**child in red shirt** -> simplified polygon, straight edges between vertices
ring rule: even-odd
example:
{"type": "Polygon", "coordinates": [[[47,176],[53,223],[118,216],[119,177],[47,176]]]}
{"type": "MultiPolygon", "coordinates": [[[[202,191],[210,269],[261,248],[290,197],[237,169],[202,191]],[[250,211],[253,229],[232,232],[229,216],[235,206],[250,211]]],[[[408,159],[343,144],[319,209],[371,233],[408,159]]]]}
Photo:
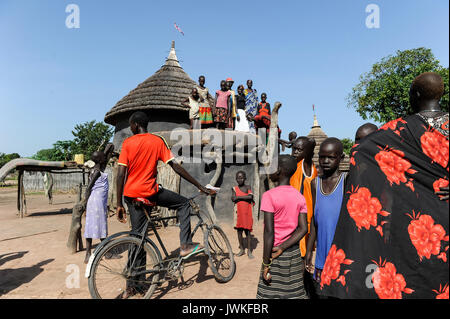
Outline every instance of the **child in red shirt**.
{"type": "Polygon", "coordinates": [[[237,215],[237,219],[235,229],[237,230],[240,252],[235,256],[241,256],[245,254],[245,246],[247,247],[248,258],[253,259],[254,257],[251,252],[251,234],[253,225],[253,221],[252,208],[254,204],[253,195],[250,186],[245,185],[246,178],[246,174],[243,170],[236,173],[236,180],[239,185],[232,188],[232,200],[235,204],[236,211],[237,215]],[[245,232],[247,245],[244,245],[243,232],[245,232]]]}

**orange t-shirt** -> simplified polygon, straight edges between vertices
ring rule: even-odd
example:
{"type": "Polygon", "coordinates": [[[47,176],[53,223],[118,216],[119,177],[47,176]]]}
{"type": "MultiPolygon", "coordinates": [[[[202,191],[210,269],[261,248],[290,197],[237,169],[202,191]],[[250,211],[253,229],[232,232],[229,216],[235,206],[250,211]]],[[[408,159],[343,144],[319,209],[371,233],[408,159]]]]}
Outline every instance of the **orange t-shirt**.
{"type": "Polygon", "coordinates": [[[291,185],[304,195],[306,201],[307,207],[307,213],[308,231],[306,235],[300,242],[300,247],[302,258],[306,253],[306,244],[310,231],[310,227],[313,215],[313,203],[311,186],[311,182],[317,177],[318,173],[316,168],[313,163],[311,169],[312,171],[311,176],[305,176],[303,170],[303,160],[297,164],[297,169],[293,176],[291,177],[290,182],[291,185]]]}
{"type": "Polygon", "coordinates": [[[124,189],[124,196],[135,198],[140,197],[150,197],[158,192],[158,186],[156,182],[158,161],[160,160],[167,164],[171,161],[174,157],[163,137],[148,133],[134,135],[124,140],[118,162],[118,164],[128,167],[126,183],[124,189]]]}

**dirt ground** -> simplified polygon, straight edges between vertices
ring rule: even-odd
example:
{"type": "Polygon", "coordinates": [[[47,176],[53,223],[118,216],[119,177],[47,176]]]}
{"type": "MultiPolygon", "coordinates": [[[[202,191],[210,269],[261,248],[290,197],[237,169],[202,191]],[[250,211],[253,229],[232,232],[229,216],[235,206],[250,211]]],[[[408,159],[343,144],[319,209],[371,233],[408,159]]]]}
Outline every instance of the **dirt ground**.
{"type": "MultiPolygon", "coordinates": [[[[0,298],[26,299],[31,298],[76,298],[81,299],[90,298],[87,279],[84,275],[86,267],[84,263],[85,251],[70,255],[66,246],[71,220],[71,210],[78,196],[74,194],[54,194],[53,205],[50,205],[43,194],[27,194],[27,216],[21,219],[16,216],[17,208],[17,187],[0,188],[0,298]]],[[[165,284],[157,290],[152,298],[171,299],[203,299],[207,298],[228,299],[255,299],[262,256],[262,222],[255,222],[253,234],[254,259],[250,259],[246,256],[235,257],[237,267],[235,276],[229,283],[223,284],[216,282],[210,269],[206,267],[207,261],[205,256],[196,258],[186,263],[184,277],[189,286],[165,284]]],[[[176,250],[179,245],[179,227],[169,226],[159,232],[169,252],[176,250]]],[[[220,223],[232,244],[234,253],[238,251],[237,235],[231,224],[220,223]]],[[[109,234],[129,229],[127,225],[119,223],[114,216],[108,219],[109,234]]],[[[199,230],[193,240],[203,243],[203,236],[199,230]]]]}

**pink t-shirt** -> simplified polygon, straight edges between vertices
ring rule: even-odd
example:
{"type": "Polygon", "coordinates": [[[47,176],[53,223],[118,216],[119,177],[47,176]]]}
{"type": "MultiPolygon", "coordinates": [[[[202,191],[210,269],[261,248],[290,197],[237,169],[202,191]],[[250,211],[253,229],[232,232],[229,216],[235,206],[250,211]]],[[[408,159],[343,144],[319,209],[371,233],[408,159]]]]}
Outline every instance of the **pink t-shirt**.
{"type": "Polygon", "coordinates": [[[217,98],[217,102],[216,107],[221,108],[227,108],[228,106],[227,104],[228,98],[231,94],[231,92],[229,91],[225,91],[220,90],[216,91],[217,98]]]}
{"type": "Polygon", "coordinates": [[[299,213],[307,213],[306,201],[303,195],[293,187],[289,185],[282,185],[265,192],[262,197],[260,210],[269,213],[274,213],[274,247],[278,246],[290,237],[290,236],[298,226],[298,221],[299,213]]]}

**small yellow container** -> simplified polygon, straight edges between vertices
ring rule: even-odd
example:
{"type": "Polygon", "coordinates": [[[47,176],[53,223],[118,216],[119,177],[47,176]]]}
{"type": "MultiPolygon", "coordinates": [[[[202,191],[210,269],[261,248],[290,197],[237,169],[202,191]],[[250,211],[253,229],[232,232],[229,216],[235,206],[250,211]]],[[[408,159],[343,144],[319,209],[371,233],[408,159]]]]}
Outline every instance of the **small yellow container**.
{"type": "Polygon", "coordinates": [[[74,159],[75,162],[79,165],[83,165],[84,163],[84,154],[75,154],[74,159]]]}

